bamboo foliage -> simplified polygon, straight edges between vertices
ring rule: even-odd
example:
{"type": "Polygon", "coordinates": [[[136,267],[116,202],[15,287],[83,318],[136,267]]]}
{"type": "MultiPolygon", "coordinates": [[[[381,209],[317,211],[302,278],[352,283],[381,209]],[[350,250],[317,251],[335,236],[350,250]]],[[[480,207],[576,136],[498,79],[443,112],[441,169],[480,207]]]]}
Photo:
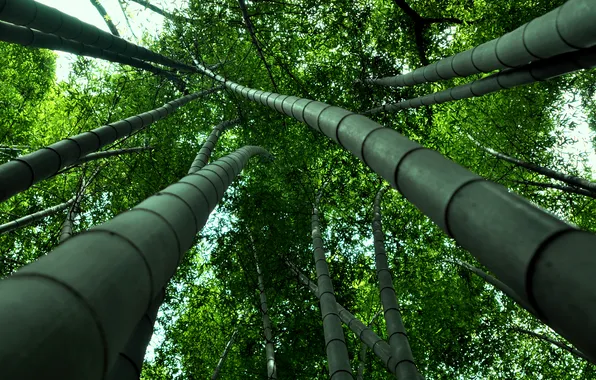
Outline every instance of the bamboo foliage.
{"type": "Polygon", "coordinates": [[[236,94],[303,122],[347,149],[388,182],[464,248],[470,252],[522,298],[536,309],[552,328],[578,347],[589,357],[596,360],[596,342],[589,337],[596,334],[596,297],[591,290],[592,277],[596,267],[596,256],[586,256],[581,253],[596,245],[596,237],[593,233],[578,230],[497,184],[486,180],[430,149],[425,148],[390,128],[386,128],[367,118],[344,109],[312,100],[258,90],[243,86],[215,74],[201,66],[196,66],[202,73],[223,84],[236,94]],[[573,321],[563,315],[575,315],[573,321]],[[575,310],[586,310],[578,315],[575,310]]]}
{"type": "Polygon", "coordinates": [[[166,117],[182,106],[193,100],[218,91],[219,86],[211,89],[185,96],[167,103],[160,107],[95,129],[60,141],[49,146],[0,165],[0,201],[4,201],[14,195],[27,189],[33,185],[55,174],[60,170],[76,163],[82,158],[113,142],[118,140],[146,127],[157,121],[166,117]]]}
{"type": "Polygon", "coordinates": [[[206,141],[201,148],[195,159],[191,165],[187,174],[191,174],[199,170],[205,166],[208,162],[215,146],[216,145],[220,135],[228,129],[240,122],[240,118],[236,118],[236,119],[225,121],[217,125],[212,131],[206,141]]]}
{"type": "Polygon", "coordinates": [[[373,209],[373,221],[372,226],[374,238],[375,261],[377,276],[379,281],[380,297],[383,305],[389,344],[392,351],[392,355],[397,359],[396,372],[398,379],[411,380],[415,380],[421,378],[413,357],[397,301],[397,296],[393,284],[392,276],[389,269],[387,255],[385,249],[385,241],[382,229],[381,212],[381,204],[382,196],[388,188],[384,187],[378,191],[375,197],[373,209]]]}
{"type": "Polygon", "coordinates": [[[320,191],[314,203],[312,214],[312,228],[313,254],[315,263],[319,293],[318,296],[320,303],[328,362],[330,379],[353,379],[348,352],[342,327],[341,326],[341,319],[338,313],[333,287],[325,255],[320,227],[319,214],[319,204],[322,193],[320,191]]]}
{"type": "Polygon", "coordinates": [[[592,47],[533,62],[516,68],[505,70],[466,84],[447,89],[442,91],[392,104],[388,104],[365,111],[364,115],[373,115],[382,112],[392,112],[464,99],[482,96],[502,90],[546,80],[565,74],[584,69],[596,67],[596,48],[592,47]]]}
{"type": "Polygon", "coordinates": [[[549,58],[582,48],[587,48],[596,44],[596,25],[593,21],[596,17],[596,10],[593,6],[592,0],[569,0],[563,5],[519,27],[513,31],[476,47],[440,60],[429,65],[417,69],[407,74],[383,78],[366,80],[370,83],[387,86],[408,86],[466,76],[483,72],[489,72],[500,69],[518,67],[530,62],[549,58]]]}
{"type": "Polygon", "coordinates": [[[0,324],[14,328],[0,330],[0,365],[6,378],[20,378],[103,379],[114,364],[139,321],[176,269],[186,251],[227,188],[253,155],[268,153],[260,147],[247,146],[205,167],[202,172],[189,175],[144,201],[132,209],[61,244],[53,252],[22,268],[10,277],[0,282],[0,324]],[[41,314],[33,310],[45,310],[41,314]]]}

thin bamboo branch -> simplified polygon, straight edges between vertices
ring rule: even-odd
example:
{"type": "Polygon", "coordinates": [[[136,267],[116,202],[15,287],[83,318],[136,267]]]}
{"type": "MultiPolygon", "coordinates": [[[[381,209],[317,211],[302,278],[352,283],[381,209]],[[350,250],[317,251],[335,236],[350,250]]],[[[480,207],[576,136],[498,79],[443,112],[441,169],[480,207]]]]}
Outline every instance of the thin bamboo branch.
{"type": "Polygon", "coordinates": [[[67,201],[40,211],[36,212],[6,223],[1,225],[0,226],[0,234],[4,234],[41,220],[62,210],[66,209],[72,205],[76,198],[76,195],[67,201]]]}
{"type": "Polygon", "coordinates": [[[106,10],[103,6],[99,1],[100,0],[89,0],[99,13],[109,29],[112,34],[118,37],[121,37],[119,32],[117,28],[113,22],[111,17],[108,14],[106,10]]]}
{"type": "Polygon", "coordinates": [[[217,380],[222,367],[224,362],[227,357],[229,351],[232,346],[235,337],[238,331],[239,330],[235,329],[232,335],[227,343],[223,352],[220,358],[212,376],[211,375],[211,380],[217,380]]]}
{"type": "Polygon", "coordinates": [[[580,351],[561,342],[556,340],[552,339],[545,335],[537,333],[517,327],[514,327],[510,330],[520,333],[536,338],[554,345],[570,353],[576,357],[587,361],[591,363],[589,358],[584,354],[580,351]]]}

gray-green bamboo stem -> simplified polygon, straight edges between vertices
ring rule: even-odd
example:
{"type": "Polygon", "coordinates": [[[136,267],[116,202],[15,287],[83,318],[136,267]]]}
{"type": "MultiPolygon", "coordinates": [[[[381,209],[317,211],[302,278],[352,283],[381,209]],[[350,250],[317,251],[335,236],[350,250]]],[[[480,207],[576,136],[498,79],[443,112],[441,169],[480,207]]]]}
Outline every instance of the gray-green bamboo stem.
{"type": "MultiPolygon", "coordinates": [[[[363,376],[364,372],[364,368],[366,363],[366,356],[368,349],[367,345],[363,342],[361,342],[361,346],[359,354],[359,361],[360,361],[358,369],[357,380],[364,380],[363,376]]],[[[382,307],[379,311],[374,314],[367,326],[369,328],[377,317],[383,311],[382,307]]]]}
{"type": "Polygon", "coordinates": [[[220,90],[222,86],[185,96],[169,102],[160,107],[150,111],[124,119],[60,141],[47,147],[17,158],[4,164],[0,165],[0,202],[5,200],[41,181],[52,176],[62,169],[70,166],[89,154],[95,152],[101,148],[148,126],[157,121],[166,117],[182,106],[193,100],[220,90]]]}
{"type": "MultiPolygon", "coordinates": [[[[378,358],[382,361],[389,372],[395,375],[396,360],[392,356],[390,346],[370,329],[370,327],[365,326],[360,320],[356,318],[340,304],[336,303],[337,309],[342,322],[364,343],[369,347],[378,358]]],[[[298,281],[302,283],[310,289],[316,297],[320,299],[320,295],[317,285],[305,275],[292,263],[285,261],[290,269],[297,277],[298,281]]]]}
{"type": "Polygon", "coordinates": [[[91,161],[116,156],[146,151],[151,151],[155,148],[151,147],[135,147],[129,148],[117,149],[99,152],[91,153],[81,158],[76,162],[72,165],[74,166],[91,161]]]}
{"type": "Polygon", "coordinates": [[[407,86],[466,76],[482,72],[490,72],[495,70],[520,66],[530,62],[560,55],[577,49],[590,47],[596,44],[596,25],[593,21],[596,17],[596,10],[591,0],[570,0],[558,8],[523,25],[511,32],[471,49],[440,60],[429,65],[417,69],[407,74],[390,77],[366,80],[366,82],[386,86],[407,86]]]}
{"type": "Polygon", "coordinates": [[[579,177],[566,174],[541,166],[515,158],[499,152],[486,146],[482,145],[469,135],[467,136],[479,147],[486,152],[501,160],[511,163],[517,166],[520,166],[531,171],[568,184],[572,186],[578,187],[594,193],[596,196],[596,183],[587,180],[579,177]]]}
{"type": "Polygon", "coordinates": [[[375,261],[381,299],[384,311],[389,343],[392,350],[392,355],[397,359],[396,374],[399,379],[408,380],[417,380],[420,376],[413,357],[399,308],[397,297],[393,284],[391,273],[389,269],[385,246],[384,234],[382,230],[381,209],[381,204],[382,196],[388,188],[384,187],[377,192],[374,202],[373,209],[373,220],[372,227],[374,238],[375,261]]]}
{"type": "Polygon", "coordinates": [[[227,343],[223,352],[220,358],[212,376],[211,375],[211,380],[217,380],[222,367],[226,359],[230,349],[232,347],[234,339],[236,335],[238,330],[236,329],[235,329],[232,335],[227,343]]]}
{"type": "Polygon", "coordinates": [[[236,118],[236,119],[225,121],[217,125],[212,131],[206,141],[201,148],[195,159],[191,165],[187,174],[191,174],[199,170],[205,166],[208,162],[211,156],[213,150],[221,134],[227,130],[240,122],[240,118],[236,118]]]}
{"type": "Polygon", "coordinates": [[[547,342],[560,348],[570,353],[576,357],[590,362],[590,359],[584,354],[580,351],[561,342],[553,339],[545,335],[536,333],[534,332],[517,327],[514,327],[510,329],[516,332],[530,336],[541,340],[547,342]]]}
{"type": "Polygon", "coordinates": [[[500,291],[528,311],[534,315],[538,316],[538,314],[532,306],[531,306],[516,294],[512,289],[502,282],[478,268],[468,263],[462,261],[456,258],[447,260],[447,261],[453,263],[462,267],[475,274],[490,284],[495,288],[500,291]]]}
{"type": "Polygon", "coordinates": [[[160,75],[173,82],[179,91],[187,95],[186,85],[179,77],[168,71],[133,57],[100,48],[96,46],[89,45],[63,38],[53,34],[41,32],[37,30],[0,21],[0,41],[15,43],[28,47],[43,48],[52,50],[63,51],[83,56],[97,58],[138,68],[155,74],[160,75]]]}
{"type": "Polygon", "coordinates": [[[165,297],[165,288],[162,288],[161,292],[156,296],[143,316],[137,324],[128,340],[124,349],[119,353],[117,358],[108,375],[108,380],[138,380],[140,377],[147,347],[153,334],[153,331],[157,318],[158,311],[165,297]]]}
{"type": "Polygon", "coordinates": [[[528,186],[534,186],[544,188],[550,188],[560,190],[569,193],[581,195],[589,197],[596,199],[596,194],[588,190],[581,188],[556,184],[539,182],[523,180],[524,181],[513,180],[512,182],[528,186]]]}
{"type": "Polygon", "coordinates": [[[101,167],[98,167],[87,181],[83,175],[80,186],[77,192],[75,200],[70,207],[61,228],[61,232],[59,240],[60,245],[73,236],[73,229],[74,221],[76,217],[80,211],[80,206],[86,190],[89,185],[94,179],[97,175],[101,169],[101,167]]]}
{"type": "Polygon", "coordinates": [[[253,155],[269,153],[259,147],[246,146],[212,163],[199,172],[187,176],[111,220],[73,237],[36,261],[23,267],[11,276],[0,281],[0,325],[11,329],[0,329],[0,367],[6,379],[26,379],[59,378],[65,380],[104,379],[132,335],[139,321],[179,266],[184,254],[193,244],[195,236],[202,228],[227,189],[253,155]]]}
{"type": "Polygon", "coordinates": [[[329,373],[331,379],[353,379],[347,347],[337,307],[331,278],[325,256],[320,226],[318,206],[322,192],[319,192],[312,211],[312,230],[313,254],[315,263],[319,293],[320,306],[321,310],[326,349],[328,359],[329,373]]]}
{"type": "Polygon", "coordinates": [[[40,211],[36,212],[6,223],[1,225],[0,226],[0,234],[4,234],[9,232],[39,221],[49,216],[59,212],[66,209],[70,207],[77,197],[75,196],[67,201],[40,211]]]}
{"type": "MultiPolygon", "coordinates": [[[[155,53],[143,47],[136,45],[102,30],[92,25],[79,20],[54,8],[36,2],[32,0],[0,0],[0,20],[17,25],[23,26],[43,32],[45,38],[51,34],[95,48],[101,49],[139,60],[151,62],[185,71],[194,72],[194,68],[183,63],[175,61],[160,54],[155,53]]],[[[6,31],[2,30],[0,36],[6,31]]]]}
{"type": "Polygon", "coordinates": [[[277,379],[277,374],[275,358],[275,351],[272,334],[271,322],[269,317],[263,277],[261,269],[259,265],[256,252],[253,252],[256,266],[258,282],[258,287],[260,295],[260,311],[262,316],[265,342],[266,357],[267,379],[277,379]]]}
{"type": "Polygon", "coordinates": [[[596,46],[538,61],[512,69],[504,70],[500,72],[472,82],[427,95],[402,101],[394,104],[388,104],[365,111],[363,115],[372,115],[384,112],[393,112],[406,109],[415,108],[486,95],[487,94],[497,92],[501,90],[548,80],[561,75],[584,69],[596,67],[596,46]]]}
{"type": "Polygon", "coordinates": [[[99,0],[90,0],[92,4],[96,9],[101,16],[104,21],[112,34],[118,37],[121,37],[119,32],[116,26],[113,22],[111,17],[108,14],[106,10],[100,2],[99,0]]]}

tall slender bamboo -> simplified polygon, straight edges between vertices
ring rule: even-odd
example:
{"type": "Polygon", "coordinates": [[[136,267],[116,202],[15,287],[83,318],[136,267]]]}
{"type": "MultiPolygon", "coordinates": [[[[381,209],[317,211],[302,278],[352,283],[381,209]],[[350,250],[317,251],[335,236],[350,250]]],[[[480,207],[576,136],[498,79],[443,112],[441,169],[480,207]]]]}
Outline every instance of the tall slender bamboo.
{"type": "Polygon", "coordinates": [[[373,228],[376,271],[379,282],[380,296],[383,306],[388,336],[388,340],[392,351],[392,355],[397,359],[396,370],[397,378],[405,380],[418,380],[420,376],[413,357],[399,308],[397,297],[393,284],[391,272],[390,273],[385,247],[385,241],[382,229],[381,210],[381,204],[382,196],[388,188],[384,187],[377,192],[374,202],[372,230],[373,228]]]}
{"type": "Polygon", "coordinates": [[[590,47],[596,45],[596,25],[593,21],[596,17],[596,8],[591,0],[569,0],[563,5],[523,25],[511,32],[471,49],[440,60],[429,65],[417,69],[407,74],[383,78],[366,80],[370,83],[387,86],[408,86],[458,77],[462,77],[482,72],[489,72],[499,69],[517,67],[532,61],[544,59],[582,48],[590,47]]]}
{"type": "Polygon", "coordinates": [[[467,136],[479,147],[486,152],[501,160],[520,166],[531,171],[568,184],[572,186],[578,187],[589,191],[596,195],[596,183],[587,180],[576,176],[570,175],[547,168],[539,165],[512,157],[485,146],[481,144],[469,135],[467,136]]]}
{"type": "Polygon", "coordinates": [[[217,380],[222,367],[226,359],[233,342],[238,330],[236,329],[235,329],[232,335],[227,343],[223,352],[220,358],[212,376],[211,375],[211,380],[217,380]]]}
{"type": "Polygon", "coordinates": [[[521,184],[527,186],[534,186],[543,188],[547,188],[560,190],[564,192],[576,194],[585,196],[593,198],[596,198],[596,192],[592,192],[584,189],[571,186],[562,185],[550,183],[539,182],[522,180],[523,181],[513,180],[513,183],[521,184]]]}
{"type": "MultiPolygon", "coordinates": [[[[363,380],[364,378],[364,369],[366,362],[366,356],[368,349],[367,345],[363,342],[361,342],[361,347],[360,351],[359,356],[360,363],[359,364],[357,376],[357,380],[363,380]]],[[[370,327],[379,314],[384,310],[380,309],[377,313],[374,314],[367,326],[367,327],[371,328],[370,327]]]]}
{"type": "MultiPolygon", "coordinates": [[[[392,356],[390,346],[382,339],[371,330],[369,326],[365,326],[360,320],[356,318],[340,304],[336,303],[337,309],[342,322],[352,330],[357,337],[373,351],[373,352],[384,364],[388,371],[394,375],[397,364],[396,359],[392,356]]],[[[297,280],[309,288],[317,298],[321,298],[317,285],[313,282],[305,275],[293,264],[286,261],[287,265],[297,278],[297,280]]]]}
{"type": "Polygon", "coordinates": [[[55,174],[60,170],[75,163],[83,157],[117,140],[146,127],[157,121],[166,117],[182,106],[195,99],[218,91],[222,87],[217,87],[185,96],[167,103],[160,107],[144,113],[130,117],[60,141],[49,146],[0,165],[0,201],[4,201],[14,195],[27,189],[33,185],[55,174]]]}
{"type": "Polygon", "coordinates": [[[163,76],[174,83],[181,92],[185,92],[185,84],[180,78],[168,71],[138,59],[96,47],[84,44],[64,38],[48,33],[41,32],[37,30],[0,21],[0,41],[19,44],[24,46],[54,50],[67,52],[79,55],[102,59],[131,66],[159,75],[163,76]]]}
{"type": "Polygon", "coordinates": [[[236,119],[225,121],[217,125],[212,131],[206,141],[201,148],[195,159],[191,165],[187,174],[191,174],[199,170],[207,164],[214,148],[221,134],[228,129],[233,126],[240,122],[240,118],[236,118],[236,119]]]}
{"type": "Polygon", "coordinates": [[[70,207],[75,200],[76,199],[76,195],[67,201],[40,211],[36,212],[6,223],[1,225],[0,226],[0,234],[4,234],[41,220],[49,216],[59,212],[70,207]]]}
{"type": "Polygon", "coordinates": [[[502,186],[484,179],[444,157],[437,152],[423,147],[390,128],[386,128],[364,116],[317,101],[252,89],[228,80],[199,65],[199,71],[226,86],[230,90],[246,99],[260,103],[280,113],[290,116],[322,133],[348,150],[391,184],[450,236],[471,253],[535,309],[552,328],[575,345],[591,359],[596,361],[596,341],[590,337],[596,336],[596,293],[592,292],[593,274],[596,270],[596,255],[586,255],[596,244],[596,235],[573,227],[508,190],[502,186]]]}
{"type": "Polygon", "coordinates": [[[267,378],[270,379],[277,379],[277,374],[275,356],[275,351],[272,334],[272,327],[268,312],[267,300],[265,290],[263,276],[259,263],[256,251],[253,251],[254,255],[258,281],[258,287],[260,295],[260,311],[262,316],[265,341],[266,356],[267,378]]]}
{"type": "Polygon", "coordinates": [[[108,14],[105,8],[100,2],[99,0],[90,0],[92,4],[96,9],[110,30],[110,32],[114,35],[118,37],[121,37],[119,32],[116,26],[113,22],[111,18],[108,14]]]}
{"type": "Polygon", "coordinates": [[[527,330],[516,327],[514,327],[510,330],[530,336],[541,340],[547,342],[560,348],[564,350],[581,359],[589,361],[591,360],[582,353],[582,352],[559,341],[557,341],[543,334],[539,334],[532,331],[527,330]]]}
{"type": "Polygon", "coordinates": [[[120,351],[116,360],[109,372],[107,380],[138,380],[140,377],[147,347],[153,334],[153,329],[156,321],[159,308],[165,297],[165,288],[162,288],[134,329],[123,350],[120,351]]]}
{"type": "Polygon", "coordinates": [[[502,90],[546,80],[568,73],[583,69],[588,69],[596,66],[596,47],[592,47],[534,62],[517,68],[505,70],[481,79],[465,84],[427,95],[402,101],[394,104],[387,104],[366,111],[362,114],[369,115],[377,114],[381,112],[391,112],[454,101],[468,98],[477,97],[502,90]]]}
{"type": "Polygon", "coordinates": [[[0,331],[0,366],[6,379],[37,379],[41,378],[80,379],[104,379],[144,313],[180,264],[184,253],[190,248],[197,232],[201,229],[227,188],[253,155],[268,153],[263,148],[247,146],[205,167],[201,172],[189,175],[113,219],[78,235],[58,246],[53,252],[22,268],[11,276],[0,281],[0,325],[11,327],[0,331]]]}
{"type": "Polygon", "coordinates": [[[320,306],[321,310],[327,357],[328,357],[329,374],[331,379],[353,379],[348,352],[342,327],[340,318],[338,312],[333,287],[326,260],[320,228],[319,213],[319,205],[322,192],[320,191],[316,198],[313,208],[312,215],[312,228],[313,254],[315,263],[319,293],[320,306]]]}
{"type": "Polygon", "coordinates": [[[0,0],[0,20],[14,24],[24,26],[80,43],[144,61],[152,62],[185,71],[195,71],[193,67],[187,65],[153,52],[145,48],[131,43],[71,16],[46,5],[30,0],[0,0]]]}
{"type": "Polygon", "coordinates": [[[451,259],[447,261],[456,264],[462,267],[475,274],[500,291],[531,313],[539,317],[539,315],[534,308],[517,295],[513,290],[502,282],[478,268],[470,264],[465,262],[458,259],[451,259]]]}

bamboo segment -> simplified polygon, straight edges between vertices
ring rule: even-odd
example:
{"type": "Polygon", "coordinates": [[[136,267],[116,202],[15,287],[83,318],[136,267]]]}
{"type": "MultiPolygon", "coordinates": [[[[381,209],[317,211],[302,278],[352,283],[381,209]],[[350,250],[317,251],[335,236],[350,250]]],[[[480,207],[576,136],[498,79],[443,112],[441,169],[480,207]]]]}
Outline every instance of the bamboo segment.
{"type": "Polygon", "coordinates": [[[64,39],[71,40],[87,45],[140,60],[152,62],[185,71],[196,71],[193,67],[189,66],[153,52],[143,47],[133,44],[102,30],[90,24],[85,23],[54,8],[36,2],[32,0],[0,0],[0,20],[17,25],[24,26],[58,36],[64,39]]]}
{"type": "Polygon", "coordinates": [[[471,49],[443,59],[404,75],[366,80],[367,83],[389,86],[408,86],[458,77],[463,77],[483,72],[489,72],[500,69],[518,67],[534,61],[545,59],[583,48],[588,48],[596,45],[596,7],[593,0],[569,0],[563,5],[523,25],[511,32],[471,49]]]}
{"type": "Polygon", "coordinates": [[[389,343],[392,351],[392,355],[397,361],[395,372],[397,376],[400,380],[418,380],[420,376],[413,357],[399,308],[391,274],[389,270],[387,255],[385,249],[385,241],[382,229],[381,210],[381,200],[384,192],[388,189],[384,187],[379,190],[374,200],[373,213],[373,224],[372,224],[374,239],[375,260],[377,275],[379,281],[380,297],[383,305],[389,343]]]}
{"type": "MultiPolygon", "coordinates": [[[[192,245],[195,235],[205,224],[210,214],[238,172],[216,165],[216,161],[200,173],[191,174],[115,218],[78,235],[58,246],[53,252],[22,268],[10,277],[0,281],[0,325],[12,328],[0,330],[0,363],[5,379],[39,379],[43,378],[78,379],[105,379],[141,318],[178,267],[185,251],[192,245]]],[[[252,155],[268,153],[260,147],[245,146],[229,156],[242,169],[252,155]]]]}
{"type": "Polygon", "coordinates": [[[163,119],[180,107],[198,98],[218,91],[222,87],[216,87],[211,89],[185,96],[167,103],[160,107],[144,113],[130,117],[60,141],[49,146],[0,165],[0,201],[4,201],[12,196],[29,188],[34,184],[52,176],[62,169],[76,163],[80,159],[115,141],[144,128],[159,120],[163,119]]]}
{"type": "Polygon", "coordinates": [[[313,208],[312,219],[312,237],[314,252],[313,254],[315,263],[319,293],[318,295],[322,317],[330,379],[353,379],[347,347],[341,323],[341,319],[338,314],[337,305],[325,255],[320,227],[318,206],[321,193],[320,192],[313,208]]]}
{"type": "Polygon", "coordinates": [[[420,97],[406,100],[393,104],[388,104],[365,111],[363,114],[368,115],[376,114],[384,111],[393,112],[406,109],[414,108],[481,96],[502,90],[546,80],[574,71],[596,67],[596,47],[584,49],[543,60],[538,61],[513,69],[509,69],[469,83],[420,97]]]}
{"type": "Polygon", "coordinates": [[[217,143],[220,135],[225,131],[240,122],[240,118],[235,118],[237,119],[225,121],[219,124],[213,129],[208,138],[199,151],[188,172],[190,174],[196,172],[205,166],[208,162],[210,158],[213,149],[217,143]]]}

